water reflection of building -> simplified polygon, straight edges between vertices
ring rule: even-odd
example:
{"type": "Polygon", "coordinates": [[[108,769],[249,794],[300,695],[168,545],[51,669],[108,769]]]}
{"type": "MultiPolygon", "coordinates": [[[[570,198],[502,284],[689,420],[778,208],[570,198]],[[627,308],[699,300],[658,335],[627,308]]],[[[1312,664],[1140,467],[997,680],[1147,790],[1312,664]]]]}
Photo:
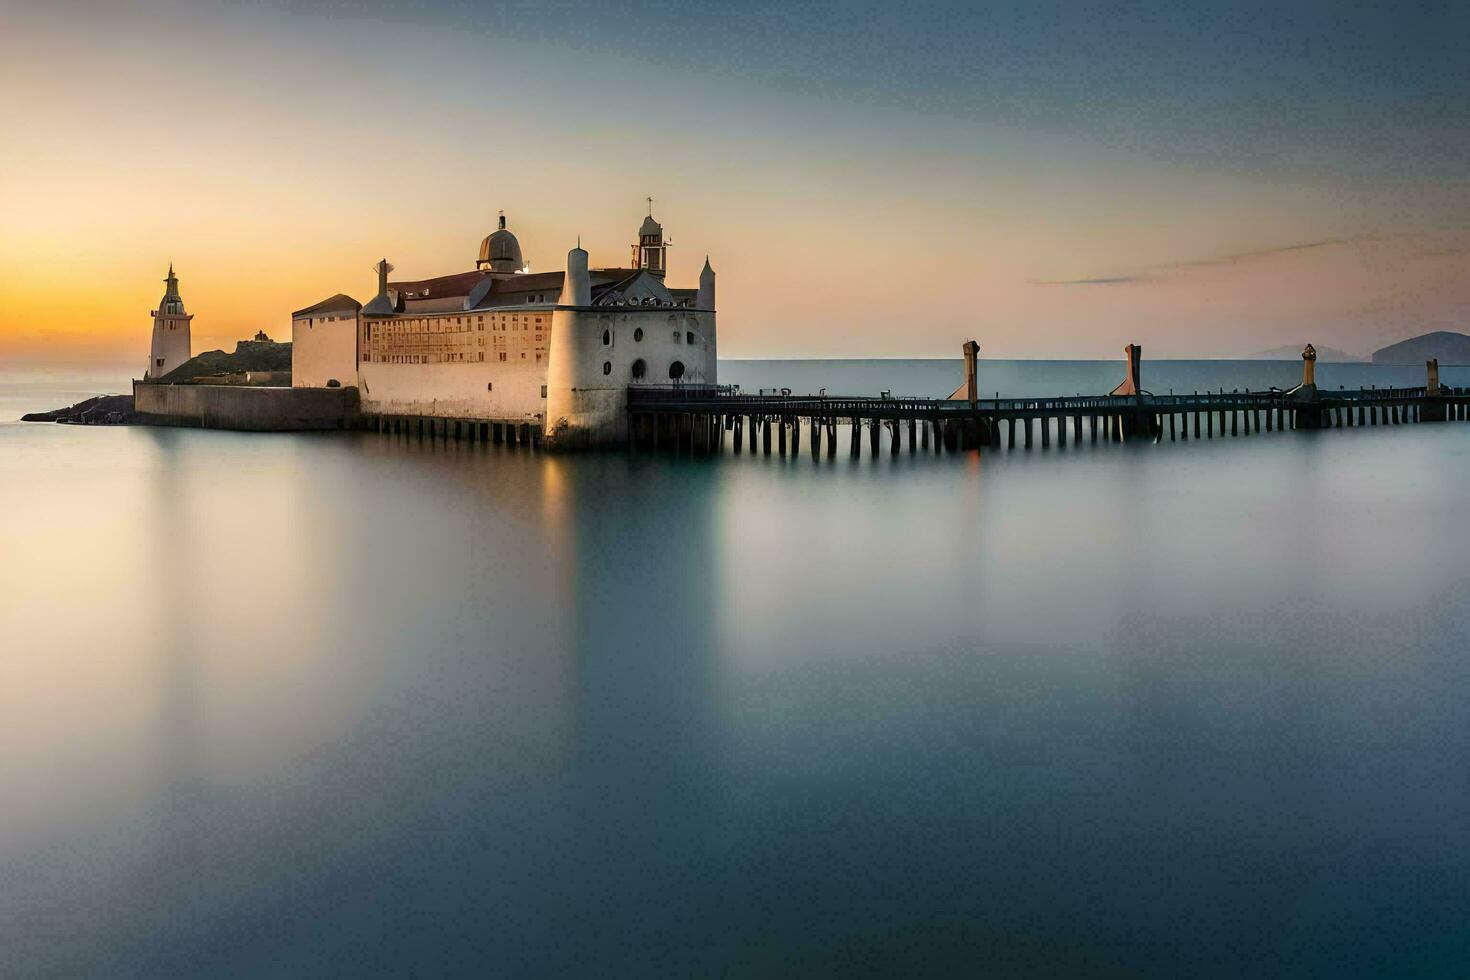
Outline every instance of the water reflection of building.
{"type": "Polygon", "coordinates": [[[675,288],[666,283],[668,241],[651,211],[640,226],[629,267],[592,269],[580,243],[568,252],[565,271],[532,272],[502,213],[496,229],[483,239],[472,270],[423,280],[389,281],[392,266],[385,259],[377,264],[377,295],[359,310],[351,298],[340,294],[293,314],[293,385],[322,387],[330,380],[356,379],[364,413],[535,423],[551,444],[576,445],[623,441],[627,435],[626,392],[632,386],[675,383],[716,384],[715,275],[707,258],[696,288],[675,288]]]}

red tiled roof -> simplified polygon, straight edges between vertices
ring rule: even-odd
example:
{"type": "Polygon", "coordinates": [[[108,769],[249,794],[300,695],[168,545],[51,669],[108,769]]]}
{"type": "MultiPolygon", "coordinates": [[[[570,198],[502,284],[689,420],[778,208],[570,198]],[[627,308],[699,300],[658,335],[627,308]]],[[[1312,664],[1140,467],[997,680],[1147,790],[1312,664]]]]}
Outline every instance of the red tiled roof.
{"type": "Polygon", "coordinates": [[[428,290],[428,298],[432,299],[442,296],[467,296],[472,289],[481,282],[488,273],[477,270],[416,281],[388,282],[389,288],[396,291],[407,300],[409,293],[415,294],[413,298],[423,298],[424,289],[428,290]]]}

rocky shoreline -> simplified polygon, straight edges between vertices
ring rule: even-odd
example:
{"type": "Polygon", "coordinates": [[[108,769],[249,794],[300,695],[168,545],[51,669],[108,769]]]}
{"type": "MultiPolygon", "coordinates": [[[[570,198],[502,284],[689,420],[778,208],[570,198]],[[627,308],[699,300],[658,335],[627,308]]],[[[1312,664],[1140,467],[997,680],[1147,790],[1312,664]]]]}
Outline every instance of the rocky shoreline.
{"type": "Polygon", "coordinates": [[[128,424],[134,420],[134,397],[130,395],[101,395],[86,399],[71,406],[50,411],[24,414],[20,421],[31,422],[54,422],[64,424],[105,425],[128,424]]]}

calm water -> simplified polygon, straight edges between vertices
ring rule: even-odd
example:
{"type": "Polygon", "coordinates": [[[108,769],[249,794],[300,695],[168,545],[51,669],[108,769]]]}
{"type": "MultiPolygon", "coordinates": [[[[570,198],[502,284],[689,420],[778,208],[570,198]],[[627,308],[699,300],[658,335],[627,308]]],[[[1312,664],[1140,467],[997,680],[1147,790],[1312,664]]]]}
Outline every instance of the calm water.
{"type": "MultiPolygon", "coordinates": [[[[1470,524],[1470,425],[1424,425],[994,454],[862,459],[543,457],[519,451],[358,435],[282,435],[4,424],[0,426],[0,942],[6,975],[954,975],[1463,976],[1470,971],[1470,524]]],[[[933,394],[958,384],[955,362],[730,362],[723,378],[746,386],[933,394]]],[[[1296,364],[1146,364],[1150,389],[1293,384],[1296,364]]],[[[1118,379],[1114,364],[987,364],[1001,391],[1103,391],[1118,379]]],[[[1416,383],[1422,371],[1321,365],[1322,383],[1416,383]]],[[[0,394],[18,412],[63,403],[44,390],[17,394],[11,372],[0,394]]]]}

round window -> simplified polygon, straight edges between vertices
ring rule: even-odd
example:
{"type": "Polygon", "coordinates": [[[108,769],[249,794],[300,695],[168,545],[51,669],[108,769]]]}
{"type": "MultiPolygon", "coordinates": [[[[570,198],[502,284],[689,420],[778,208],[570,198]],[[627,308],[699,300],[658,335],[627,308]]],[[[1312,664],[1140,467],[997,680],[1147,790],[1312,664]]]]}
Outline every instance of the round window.
{"type": "Polygon", "coordinates": [[[610,375],[612,370],[612,366],[610,362],[604,362],[602,372],[605,375],[610,375]]]}
{"type": "Polygon", "coordinates": [[[669,378],[676,380],[682,378],[685,371],[685,367],[681,361],[675,361],[670,365],[669,372],[669,378]]]}
{"type": "Polygon", "coordinates": [[[643,338],[643,332],[642,328],[637,328],[634,332],[634,338],[635,342],[640,342],[643,338]]]}

